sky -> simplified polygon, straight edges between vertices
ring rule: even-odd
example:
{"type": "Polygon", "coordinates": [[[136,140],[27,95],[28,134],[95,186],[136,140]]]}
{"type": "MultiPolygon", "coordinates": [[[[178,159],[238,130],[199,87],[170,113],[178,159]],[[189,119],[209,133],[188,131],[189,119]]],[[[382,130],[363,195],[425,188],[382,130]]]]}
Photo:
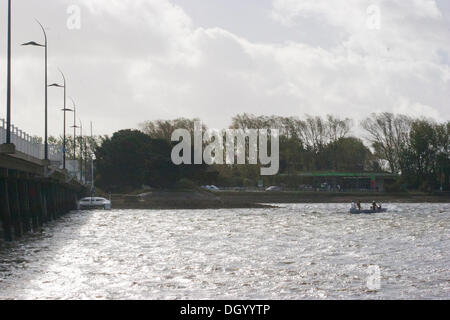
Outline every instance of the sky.
{"type": "MultiPolygon", "coordinates": [[[[29,134],[43,136],[44,125],[44,52],[42,48],[19,46],[23,42],[33,41],[42,42],[43,36],[35,18],[45,25],[49,41],[49,83],[61,82],[58,67],[66,74],[68,96],[73,98],[77,106],[77,117],[87,129],[93,121],[94,134],[111,134],[119,129],[136,128],[146,120],[200,117],[209,128],[227,128],[235,114],[246,112],[261,115],[297,116],[330,114],[360,120],[374,112],[390,112],[429,117],[441,121],[450,119],[450,0],[145,0],[13,0],[13,57],[12,122],[29,134]]],[[[6,117],[6,34],[7,0],[0,3],[0,119],[6,117]]],[[[63,92],[59,88],[49,88],[49,134],[61,135],[63,124],[63,92]]],[[[68,127],[74,122],[69,114],[68,127]]]]}

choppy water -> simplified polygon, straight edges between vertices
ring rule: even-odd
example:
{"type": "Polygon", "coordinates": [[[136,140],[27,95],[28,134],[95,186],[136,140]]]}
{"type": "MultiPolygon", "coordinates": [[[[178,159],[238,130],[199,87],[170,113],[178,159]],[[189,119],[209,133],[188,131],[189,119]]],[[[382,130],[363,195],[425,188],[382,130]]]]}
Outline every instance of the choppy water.
{"type": "Polygon", "coordinates": [[[348,205],[324,204],[303,205],[287,205],[278,209],[209,210],[123,210],[82,212],[69,215],[46,227],[42,233],[31,235],[15,244],[0,243],[0,299],[282,299],[398,299],[423,298],[450,299],[450,204],[401,204],[389,205],[391,212],[372,215],[347,215],[348,205]],[[369,272],[375,265],[381,275],[379,283],[371,281],[374,274],[369,272]]]}

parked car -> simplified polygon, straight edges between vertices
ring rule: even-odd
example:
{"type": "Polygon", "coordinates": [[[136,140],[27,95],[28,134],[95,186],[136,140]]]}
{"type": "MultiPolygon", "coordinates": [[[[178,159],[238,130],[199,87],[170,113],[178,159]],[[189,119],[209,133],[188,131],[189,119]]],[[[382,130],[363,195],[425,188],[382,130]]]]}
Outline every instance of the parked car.
{"type": "Polygon", "coordinates": [[[80,210],[93,209],[99,209],[110,210],[111,208],[111,201],[108,200],[104,198],[98,197],[88,197],[81,199],[78,203],[78,209],[80,210]]]}
{"type": "Polygon", "coordinates": [[[266,187],[265,191],[270,192],[275,192],[282,191],[282,188],[278,186],[271,186],[267,188],[266,187]]]}
{"type": "Polygon", "coordinates": [[[205,185],[207,186],[203,186],[201,187],[207,190],[214,191],[218,191],[221,189],[214,185],[205,185]]]}

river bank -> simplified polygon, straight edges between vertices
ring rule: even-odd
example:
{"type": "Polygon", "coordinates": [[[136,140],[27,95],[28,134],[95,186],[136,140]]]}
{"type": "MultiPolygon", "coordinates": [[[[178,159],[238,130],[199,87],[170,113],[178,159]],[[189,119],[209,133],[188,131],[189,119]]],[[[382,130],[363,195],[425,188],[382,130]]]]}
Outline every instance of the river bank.
{"type": "Polygon", "coordinates": [[[228,209],[251,208],[266,208],[271,206],[255,201],[242,198],[234,198],[230,199],[224,197],[220,194],[207,191],[200,190],[198,191],[154,191],[138,195],[120,195],[116,194],[111,196],[112,205],[114,209],[228,209]]]}
{"type": "Polygon", "coordinates": [[[450,197],[449,193],[434,194],[416,193],[342,193],[316,192],[236,192],[228,191],[212,192],[200,190],[193,191],[154,191],[138,195],[122,195],[116,194],[112,196],[113,207],[119,209],[210,209],[243,208],[264,208],[276,206],[276,204],[289,203],[349,203],[353,201],[360,201],[364,203],[369,203],[375,201],[382,203],[450,203],[450,197]]]}

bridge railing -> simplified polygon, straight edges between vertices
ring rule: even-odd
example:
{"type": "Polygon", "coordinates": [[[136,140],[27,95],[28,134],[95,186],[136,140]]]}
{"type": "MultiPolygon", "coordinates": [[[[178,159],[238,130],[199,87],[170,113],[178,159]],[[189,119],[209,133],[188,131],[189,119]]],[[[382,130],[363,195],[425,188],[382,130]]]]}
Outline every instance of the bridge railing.
{"type": "MultiPolygon", "coordinates": [[[[45,148],[43,144],[35,138],[26,133],[17,127],[11,124],[11,141],[15,146],[17,151],[21,152],[28,155],[38,159],[44,159],[45,155],[45,148]]],[[[49,160],[56,162],[62,162],[63,153],[62,150],[62,146],[57,144],[49,144],[48,149],[48,154],[49,160]]],[[[0,143],[6,143],[6,122],[4,119],[0,119],[0,143]]]]}

